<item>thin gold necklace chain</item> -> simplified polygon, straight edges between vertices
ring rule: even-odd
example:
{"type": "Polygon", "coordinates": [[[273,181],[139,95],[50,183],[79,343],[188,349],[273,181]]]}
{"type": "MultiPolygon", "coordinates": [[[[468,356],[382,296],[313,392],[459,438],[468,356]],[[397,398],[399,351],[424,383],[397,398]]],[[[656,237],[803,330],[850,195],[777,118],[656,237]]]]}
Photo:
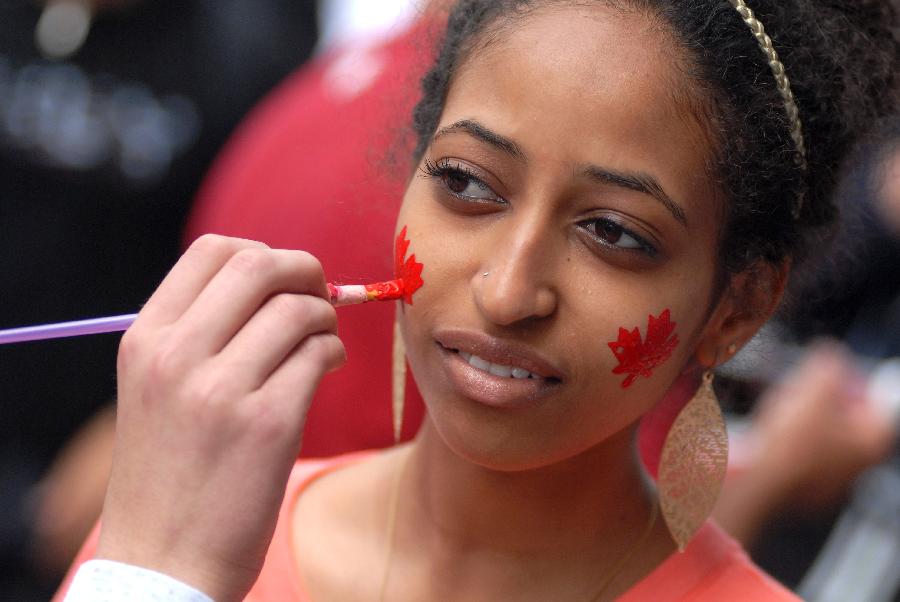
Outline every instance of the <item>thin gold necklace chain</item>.
{"type": "Polygon", "coordinates": [[[378,598],[378,602],[384,602],[387,585],[390,572],[392,556],[393,554],[400,484],[407,465],[412,454],[410,450],[400,461],[400,465],[397,470],[392,485],[388,506],[388,514],[386,528],[387,533],[384,556],[385,558],[378,598]]]}
{"type": "Polygon", "coordinates": [[[655,500],[651,507],[651,513],[649,518],[640,537],[632,542],[629,548],[610,572],[601,584],[597,591],[589,602],[595,602],[600,599],[605,591],[626,565],[632,557],[644,544],[648,538],[654,527],[658,516],[659,505],[655,500]]]}
{"type": "MultiPolygon", "coordinates": [[[[392,484],[388,506],[388,514],[386,528],[387,535],[384,555],[385,559],[379,591],[378,602],[384,602],[390,571],[394,547],[400,484],[411,454],[409,451],[401,461],[392,484]]],[[[640,537],[633,541],[624,555],[622,555],[611,571],[604,579],[595,594],[590,598],[589,602],[595,602],[600,599],[605,591],[622,570],[637,551],[643,546],[653,529],[657,520],[659,507],[655,500],[651,508],[651,514],[640,537]]]]}

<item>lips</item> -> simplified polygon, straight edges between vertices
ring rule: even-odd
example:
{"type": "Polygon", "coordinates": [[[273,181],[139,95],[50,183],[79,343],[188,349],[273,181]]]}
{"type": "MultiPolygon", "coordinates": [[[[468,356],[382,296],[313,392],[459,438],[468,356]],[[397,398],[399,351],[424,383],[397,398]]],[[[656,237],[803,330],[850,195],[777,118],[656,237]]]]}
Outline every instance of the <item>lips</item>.
{"type": "Polygon", "coordinates": [[[487,372],[490,368],[478,364],[478,360],[497,366],[511,369],[516,368],[526,371],[535,378],[559,381],[563,380],[563,372],[531,346],[515,341],[497,338],[477,331],[455,329],[438,331],[434,339],[446,350],[463,354],[468,362],[474,366],[487,372]],[[475,363],[471,362],[467,357],[474,357],[475,363]]]}
{"type": "Polygon", "coordinates": [[[512,366],[493,363],[481,357],[462,351],[458,351],[459,355],[472,366],[479,369],[501,377],[524,379],[530,378],[532,379],[541,377],[517,366],[512,366]]]}
{"type": "Polygon", "coordinates": [[[476,331],[456,330],[442,330],[435,336],[444,364],[444,368],[450,382],[463,397],[491,406],[501,408],[521,407],[557,389],[563,381],[563,371],[531,347],[521,343],[497,338],[476,331]]]}

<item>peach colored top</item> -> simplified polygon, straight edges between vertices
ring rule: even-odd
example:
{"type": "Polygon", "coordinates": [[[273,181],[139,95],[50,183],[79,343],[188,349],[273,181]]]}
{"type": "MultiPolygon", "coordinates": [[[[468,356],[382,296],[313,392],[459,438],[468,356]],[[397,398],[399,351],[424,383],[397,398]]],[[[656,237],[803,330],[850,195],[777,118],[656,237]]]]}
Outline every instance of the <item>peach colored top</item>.
{"type": "MultiPolygon", "coordinates": [[[[710,602],[739,602],[800,601],[797,597],[755,566],[739,545],[712,522],[708,520],[682,554],[675,552],[646,577],[619,598],[619,602],[667,602],[671,601],[710,602]]],[[[329,472],[370,456],[373,452],[363,452],[322,460],[303,460],[296,463],[289,480],[275,533],[263,568],[258,580],[245,600],[249,602],[312,602],[303,590],[292,550],[291,513],[298,497],[311,482],[329,472]]],[[[77,567],[92,557],[96,546],[99,529],[95,528],[83,547],[53,602],[61,602],[77,567]]]]}

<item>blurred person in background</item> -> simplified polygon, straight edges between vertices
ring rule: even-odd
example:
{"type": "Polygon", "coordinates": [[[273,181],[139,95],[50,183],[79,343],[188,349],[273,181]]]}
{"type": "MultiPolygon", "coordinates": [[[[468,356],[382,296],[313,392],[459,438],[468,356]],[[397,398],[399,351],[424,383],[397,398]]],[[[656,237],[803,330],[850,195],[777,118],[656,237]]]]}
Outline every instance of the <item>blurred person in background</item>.
{"type": "Polygon", "coordinates": [[[774,381],[759,397],[749,431],[738,437],[739,462],[749,471],[724,490],[717,517],[736,526],[732,531],[754,554],[754,558],[771,573],[813,601],[859,600],[900,600],[900,459],[896,446],[900,415],[900,200],[900,115],[885,121],[877,135],[860,149],[839,190],[843,218],[829,256],[817,258],[820,268],[793,290],[790,310],[736,361],[729,374],[740,382],[757,386],[774,381]]]}
{"type": "MultiPolygon", "coordinates": [[[[234,125],[255,100],[307,57],[316,42],[315,2],[294,0],[6,0],[0,4],[0,274],[0,328],[134,311],[143,303],[178,255],[179,231],[200,176],[234,125]]],[[[45,536],[37,538],[38,571],[24,555],[32,535],[32,488],[60,447],[81,423],[113,397],[117,336],[103,336],[0,348],[0,574],[0,600],[46,600],[67,561],[45,536]]],[[[74,479],[65,503],[56,505],[55,530],[72,531],[66,515],[92,503],[99,483],[74,479]]],[[[89,433],[109,432],[112,413],[100,413],[89,433]]],[[[94,456],[101,467],[108,462],[100,452],[94,456]]],[[[76,447],[95,437],[79,437],[76,447]]]]}

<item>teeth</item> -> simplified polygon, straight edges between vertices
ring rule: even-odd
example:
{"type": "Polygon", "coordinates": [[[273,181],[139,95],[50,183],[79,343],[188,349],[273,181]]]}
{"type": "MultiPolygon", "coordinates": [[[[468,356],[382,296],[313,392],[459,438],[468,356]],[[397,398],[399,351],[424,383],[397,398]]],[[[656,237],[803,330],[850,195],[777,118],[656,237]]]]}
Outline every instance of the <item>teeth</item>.
{"type": "Polygon", "coordinates": [[[516,367],[511,369],[511,374],[513,378],[523,379],[524,378],[528,378],[532,375],[530,372],[521,368],[516,367]]]}
{"type": "Polygon", "coordinates": [[[541,378],[522,368],[492,363],[478,356],[461,351],[460,350],[459,355],[472,366],[480,370],[502,377],[521,379],[532,378],[541,378]]]}
{"type": "Polygon", "coordinates": [[[477,356],[472,355],[469,360],[469,364],[481,370],[486,371],[490,371],[491,363],[477,356]]]}
{"type": "Polygon", "coordinates": [[[512,367],[505,366],[491,363],[488,369],[490,373],[500,377],[504,377],[508,378],[512,376],[512,367]]]}

